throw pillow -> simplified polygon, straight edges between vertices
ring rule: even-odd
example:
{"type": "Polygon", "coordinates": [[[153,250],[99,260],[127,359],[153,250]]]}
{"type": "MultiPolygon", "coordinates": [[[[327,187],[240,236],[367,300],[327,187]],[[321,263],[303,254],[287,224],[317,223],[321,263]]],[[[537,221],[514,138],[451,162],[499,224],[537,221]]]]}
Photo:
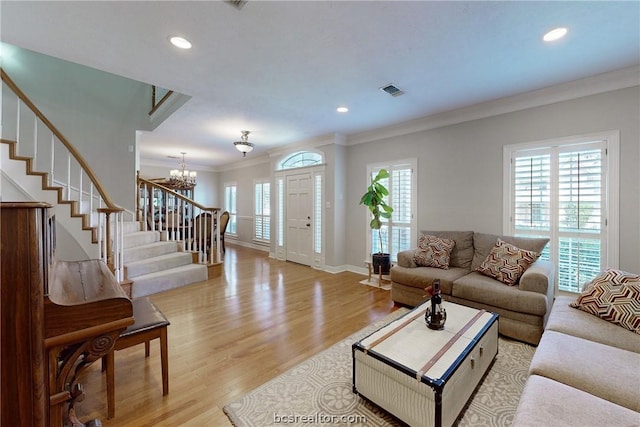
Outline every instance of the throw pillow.
{"type": "Polygon", "coordinates": [[[522,275],[539,256],[537,252],[521,249],[498,238],[496,243],[489,254],[476,270],[485,275],[493,278],[505,284],[512,286],[516,285],[522,275]]]}
{"type": "Polygon", "coordinates": [[[585,286],[581,295],[570,306],[581,310],[623,327],[640,335],[640,276],[635,274],[613,269],[607,269],[594,278],[589,284],[585,286]]]}
{"type": "Polygon", "coordinates": [[[414,261],[417,265],[445,269],[449,268],[450,257],[452,249],[455,245],[455,241],[430,235],[421,235],[419,239],[418,246],[414,254],[414,261]]]}

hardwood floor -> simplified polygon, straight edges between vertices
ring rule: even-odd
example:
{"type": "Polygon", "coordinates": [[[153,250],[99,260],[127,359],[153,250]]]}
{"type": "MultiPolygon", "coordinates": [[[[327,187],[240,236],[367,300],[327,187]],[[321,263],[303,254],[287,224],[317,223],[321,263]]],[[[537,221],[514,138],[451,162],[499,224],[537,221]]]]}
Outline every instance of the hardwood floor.
{"type": "Polygon", "coordinates": [[[168,331],[169,353],[169,394],[163,398],[158,340],[152,341],[150,358],[145,359],[143,345],[116,352],[115,359],[115,418],[106,420],[106,381],[98,362],[89,368],[82,379],[88,397],[76,406],[81,419],[101,418],[104,426],[230,426],[222,410],[224,405],[238,398],[272,378],[393,311],[394,307],[389,292],[359,284],[363,276],[351,273],[330,274],[292,263],[269,259],[265,252],[228,244],[222,277],[155,295],[151,298],[171,322],[168,331]]]}

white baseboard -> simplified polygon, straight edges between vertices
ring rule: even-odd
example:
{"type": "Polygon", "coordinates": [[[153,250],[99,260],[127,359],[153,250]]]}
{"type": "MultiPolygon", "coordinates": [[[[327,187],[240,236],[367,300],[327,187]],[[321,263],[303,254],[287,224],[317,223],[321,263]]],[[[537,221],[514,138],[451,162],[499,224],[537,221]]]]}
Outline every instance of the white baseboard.
{"type": "MultiPolygon", "coordinates": [[[[225,243],[229,243],[235,245],[246,247],[266,252],[269,252],[270,250],[269,246],[260,245],[252,243],[245,242],[233,239],[225,239],[225,243]]],[[[271,253],[269,256],[271,257],[271,253]]]]}

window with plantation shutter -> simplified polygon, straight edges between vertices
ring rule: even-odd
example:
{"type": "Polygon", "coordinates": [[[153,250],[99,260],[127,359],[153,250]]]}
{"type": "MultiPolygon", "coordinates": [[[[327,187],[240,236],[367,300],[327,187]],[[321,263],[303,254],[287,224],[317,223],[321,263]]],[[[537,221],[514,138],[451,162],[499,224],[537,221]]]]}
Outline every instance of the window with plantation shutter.
{"type": "Polygon", "coordinates": [[[369,221],[366,222],[368,231],[367,248],[368,254],[380,252],[380,236],[382,236],[382,252],[391,253],[391,261],[396,261],[398,252],[416,247],[416,229],[414,212],[416,204],[416,160],[412,159],[392,163],[385,165],[377,165],[368,167],[368,182],[370,183],[370,177],[377,175],[379,170],[384,169],[389,171],[390,177],[380,182],[389,190],[387,202],[393,209],[391,220],[381,219],[383,224],[380,231],[369,229],[369,221]]]}
{"type": "Polygon", "coordinates": [[[237,192],[237,183],[224,183],[225,191],[225,200],[224,202],[225,210],[229,212],[229,221],[227,226],[226,233],[234,235],[237,234],[237,192]]]}
{"type": "Polygon", "coordinates": [[[317,173],[314,177],[314,210],[313,214],[314,218],[313,225],[313,236],[314,234],[313,243],[314,251],[317,255],[322,253],[322,198],[323,194],[322,189],[322,180],[323,176],[317,173]]]}
{"type": "Polygon", "coordinates": [[[255,210],[254,221],[255,225],[254,234],[254,239],[261,241],[270,241],[270,183],[267,181],[256,181],[255,186],[255,210]]]}
{"type": "Polygon", "coordinates": [[[615,174],[608,173],[617,162],[617,134],[570,138],[556,141],[505,147],[505,167],[509,172],[505,188],[505,205],[509,208],[505,233],[521,236],[549,237],[550,241],[541,256],[555,262],[557,286],[560,291],[580,292],[584,284],[592,279],[605,267],[617,266],[617,234],[608,223],[608,219],[616,218],[617,181],[612,179],[615,174]]]}
{"type": "Polygon", "coordinates": [[[277,195],[276,193],[277,201],[277,246],[281,248],[284,244],[284,214],[285,201],[284,190],[285,186],[283,177],[279,177],[276,179],[277,187],[277,195]]]}

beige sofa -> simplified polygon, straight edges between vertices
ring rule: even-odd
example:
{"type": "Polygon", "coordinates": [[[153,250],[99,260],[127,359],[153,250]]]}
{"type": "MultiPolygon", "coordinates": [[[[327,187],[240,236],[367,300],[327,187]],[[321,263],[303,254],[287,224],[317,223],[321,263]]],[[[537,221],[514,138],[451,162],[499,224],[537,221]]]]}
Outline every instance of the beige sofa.
{"type": "Polygon", "coordinates": [[[432,284],[435,279],[440,280],[443,299],[456,303],[480,309],[485,309],[499,314],[499,332],[506,336],[533,344],[538,344],[553,301],[554,287],[554,268],[553,263],[539,259],[526,270],[516,286],[509,286],[474,270],[487,258],[499,237],[506,242],[526,250],[530,250],[540,253],[549,239],[511,237],[467,231],[422,231],[422,233],[455,240],[448,269],[418,266],[413,260],[415,249],[398,253],[397,265],[391,268],[390,276],[392,283],[391,295],[395,303],[408,306],[416,306],[426,298],[424,288],[432,284]]]}
{"type": "Polygon", "coordinates": [[[540,426],[640,426],[640,335],[588,313],[568,306],[575,297],[558,296],[554,304],[546,328],[532,361],[528,378],[515,415],[513,426],[527,427],[540,426]]]}

